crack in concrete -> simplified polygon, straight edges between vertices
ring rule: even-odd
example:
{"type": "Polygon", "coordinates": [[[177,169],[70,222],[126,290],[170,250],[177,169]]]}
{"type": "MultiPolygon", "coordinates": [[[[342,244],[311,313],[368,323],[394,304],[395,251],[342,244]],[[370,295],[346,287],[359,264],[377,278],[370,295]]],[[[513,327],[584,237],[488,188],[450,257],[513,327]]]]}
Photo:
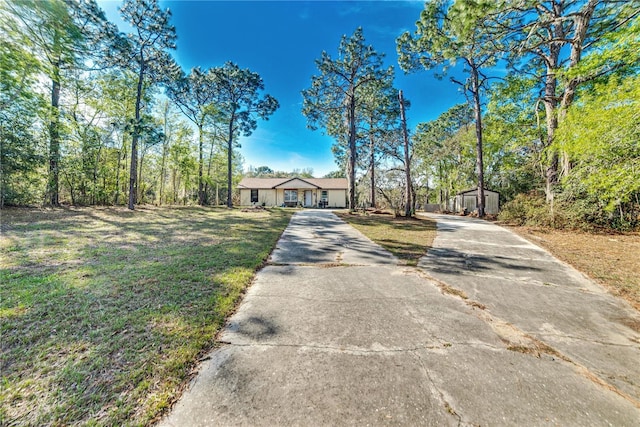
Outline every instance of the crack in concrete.
{"type": "Polygon", "coordinates": [[[389,297],[385,296],[375,297],[363,297],[347,299],[343,298],[338,300],[298,296],[291,295],[287,296],[282,295],[254,294],[253,296],[257,298],[279,298],[288,300],[293,299],[316,302],[341,303],[350,303],[358,301],[402,301],[422,303],[426,300],[417,296],[397,297],[389,297]]]}
{"type": "MultiPolygon", "coordinates": [[[[529,250],[540,253],[546,253],[544,250],[535,245],[530,243],[524,244],[509,244],[497,243],[481,241],[473,241],[462,239],[452,239],[447,239],[447,243],[453,242],[457,242],[462,243],[466,246],[466,245],[473,244],[481,246],[490,246],[502,248],[517,248],[522,249],[529,250]]],[[[449,245],[448,247],[453,247],[453,245],[449,245]]]]}
{"type": "Polygon", "coordinates": [[[365,349],[342,346],[320,345],[263,342],[259,343],[252,342],[244,343],[233,342],[228,340],[218,340],[217,343],[225,345],[244,347],[258,347],[262,346],[271,347],[278,347],[305,348],[321,350],[334,351],[357,354],[373,354],[378,353],[382,354],[387,353],[392,354],[396,353],[411,352],[422,350],[434,350],[445,351],[455,346],[475,348],[483,348],[495,351],[505,350],[504,347],[476,341],[471,342],[447,340],[432,336],[435,341],[439,341],[437,345],[429,345],[401,348],[387,348],[378,350],[370,349],[365,349]]]}
{"type": "Polygon", "coordinates": [[[325,268],[348,267],[353,267],[380,266],[384,266],[384,264],[356,264],[344,263],[340,260],[336,260],[336,262],[314,263],[306,262],[294,263],[268,262],[264,265],[271,266],[280,266],[284,267],[288,266],[305,267],[312,267],[320,269],[325,268]]]}
{"type": "Polygon", "coordinates": [[[549,337],[553,337],[566,338],[570,340],[579,341],[596,344],[624,348],[638,348],[638,344],[627,344],[615,343],[598,340],[588,338],[569,335],[556,334],[540,333],[543,338],[549,337]]]}
{"type": "Polygon", "coordinates": [[[435,396],[442,405],[446,412],[457,420],[457,425],[459,426],[463,425],[462,416],[452,407],[450,403],[447,399],[444,392],[437,386],[424,362],[418,353],[413,352],[413,356],[418,360],[419,364],[424,376],[428,379],[432,393],[435,393],[435,396]]]}
{"type": "Polygon", "coordinates": [[[417,346],[409,348],[399,348],[371,349],[351,348],[340,346],[301,344],[273,343],[239,343],[221,340],[217,343],[231,346],[252,348],[250,347],[261,348],[259,347],[275,348],[291,348],[315,350],[319,350],[332,353],[336,352],[346,354],[360,356],[374,354],[389,355],[403,353],[413,353],[422,350],[446,350],[447,346],[443,345],[431,345],[417,346]]]}
{"type": "MultiPolygon", "coordinates": [[[[519,283],[525,285],[529,285],[546,288],[553,288],[559,291],[569,293],[576,293],[596,295],[600,295],[604,293],[570,285],[562,285],[538,280],[526,277],[509,277],[486,274],[463,270],[457,270],[455,274],[465,276],[471,276],[484,279],[506,280],[506,278],[515,283],[519,283]]],[[[422,264],[417,267],[425,271],[433,272],[441,267],[435,266],[427,266],[422,264]]],[[[432,278],[432,280],[438,280],[433,278],[432,278]]]]}
{"type": "MultiPolygon", "coordinates": [[[[547,354],[555,357],[573,366],[576,372],[598,385],[606,389],[615,393],[631,403],[638,408],[640,408],[640,400],[639,400],[604,380],[585,366],[575,361],[555,348],[523,331],[512,324],[507,322],[492,315],[485,309],[476,312],[477,317],[487,323],[501,340],[505,343],[507,350],[516,351],[525,354],[533,355],[538,358],[543,354],[547,354]]],[[[422,277],[432,281],[434,285],[441,288],[445,292],[467,303],[467,298],[464,292],[432,277],[425,272],[418,270],[418,274],[422,277]],[[440,286],[445,285],[446,290],[440,286]]]]}

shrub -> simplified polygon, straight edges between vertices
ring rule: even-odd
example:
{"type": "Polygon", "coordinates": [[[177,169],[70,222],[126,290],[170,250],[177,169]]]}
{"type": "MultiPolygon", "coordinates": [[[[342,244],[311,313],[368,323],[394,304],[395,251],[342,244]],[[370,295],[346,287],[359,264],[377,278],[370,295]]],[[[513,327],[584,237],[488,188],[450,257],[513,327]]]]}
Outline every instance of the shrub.
{"type": "Polygon", "coordinates": [[[557,229],[578,229],[586,231],[606,230],[627,231],[638,227],[638,210],[631,206],[627,206],[625,210],[620,209],[623,214],[606,210],[603,201],[582,191],[578,191],[576,187],[566,186],[555,197],[553,205],[547,203],[544,194],[538,191],[519,194],[512,200],[503,206],[498,217],[499,220],[509,224],[556,228],[557,229]]]}
{"type": "Polygon", "coordinates": [[[557,214],[551,208],[546,202],[544,195],[539,192],[534,190],[527,193],[518,194],[515,198],[503,206],[499,215],[498,219],[507,223],[517,225],[543,226],[546,227],[557,227],[561,221],[557,214]]]}

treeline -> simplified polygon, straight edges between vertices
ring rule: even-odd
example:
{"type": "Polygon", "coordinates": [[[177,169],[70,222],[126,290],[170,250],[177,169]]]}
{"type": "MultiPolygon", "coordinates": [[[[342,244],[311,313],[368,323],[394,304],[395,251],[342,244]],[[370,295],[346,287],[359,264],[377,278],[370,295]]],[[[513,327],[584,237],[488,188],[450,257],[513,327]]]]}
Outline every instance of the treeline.
{"type": "Polygon", "coordinates": [[[504,203],[500,218],[515,222],[560,227],[633,229],[640,223],[640,63],[640,1],[514,1],[492,2],[458,0],[454,2],[434,1],[426,6],[417,25],[417,33],[404,35],[397,41],[401,66],[406,70],[433,68],[437,63],[446,66],[458,61],[464,63],[467,80],[455,81],[468,96],[470,103],[452,108],[433,121],[419,126],[415,135],[415,153],[435,185],[430,200],[440,202],[469,184],[484,185],[500,192],[504,203]],[[506,68],[506,75],[495,75],[496,68],[506,68]]]}
{"type": "Polygon", "coordinates": [[[379,204],[375,195],[383,196],[384,202],[409,214],[422,204],[439,203],[443,208],[458,191],[478,187],[478,216],[484,216],[484,187],[500,192],[502,201],[502,219],[523,223],[562,227],[634,229],[640,222],[640,9],[640,1],[534,0],[434,0],[426,3],[413,32],[407,32],[396,39],[400,66],[406,73],[431,69],[438,78],[446,77],[451,67],[462,64],[463,78],[449,77],[469,101],[452,108],[433,121],[419,124],[408,143],[402,128],[402,109],[410,105],[397,99],[399,91],[393,87],[393,68],[382,67],[382,55],[365,43],[362,30],[343,38],[335,58],[324,51],[317,61],[319,73],[304,92],[304,112],[312,129],[322,128],[336,139],[334,152],[339,163],[344,165],[350,188],[350,206],[379,204]]]}
{"type": "MultiPolygon", "coordinates": [[[[430,71],[458,86],[468,101],[409,131],[402,117],[411,104],[394,85],[394,67],[384,66],[384,55],[366,43],[362,27],[342,38],[335,56],[323,51],[316,61],[318,71],[303,93],[303,112],[311,129],[321,129],[335,140],[333,151],[340,170],[331,175],[347,177],[349,207],[384,204],[408,215],[426,203],[445,204],[458,191],[478,187],[478,215],[483,216],[484,187],[501,193],[502,219],[523,223],[568,227],[637,228],[640,214],[640,0],[454,0],[427,1],[414,30],[396,39],[400,68],[406,72],[430,71]],[[452,66],[462,64],[462,73],[448,74],[452,66]]],[[[135,30],[122,35],[104,16],[93,0],[8,0],[0,3],[0,184],[0,204],[104,204],[169,203],[232,204],[234,184],[242,173],[242,160],[234,149],[239,134],[250,135],[259,119],[266,119],[279,107],[276,100],[264,93],[261,76],[230,63],[206,70],[197,67],[185,74],[170,56],[176,40],[168,11],[161,10],[155,0],[126,0],[120,12],[135,30]]],[[[247,173],[251,176],[278,176],[287,174],[262,167],[247,173]]],[[[309,169],[297,173],[312,176],[309,169]]]]}
{"type": "Polygon", "coordinates": [[[94,0],[8,0],[0,4],[0,205],[57,205],[63,202],[74,204],[127,204],[131,210],[138,203],[168,203],[233,204],[232,189],[242,172],[242,158],[234,151],[239,134],[250,135],[257,125],[257,118],[266,119],[279,107],[274,97],[262,94],[265,85],[259,75],[232,63],[206,70],[197,67],[185,74],[170,54],[176,47],[176,34],[169,10],[161,10],[157,0],[125,0],[120,10],[123,19],[133,27],[130,34],[121,33],[105,16],[94,0]]]}
{"type": "MultiPolygon", "coordinates": [[[[304,178],[314,178],[314,172],[312,168],[295,168],[290,172],[274,170],[267,166],[261,166],[257,167],[249,166],[247,170],[244,174],[245,177],[258,178],[291,178],[295,177],[304,178]]],[[[331,178],[333,173],[325,176],[331,178]]]]}

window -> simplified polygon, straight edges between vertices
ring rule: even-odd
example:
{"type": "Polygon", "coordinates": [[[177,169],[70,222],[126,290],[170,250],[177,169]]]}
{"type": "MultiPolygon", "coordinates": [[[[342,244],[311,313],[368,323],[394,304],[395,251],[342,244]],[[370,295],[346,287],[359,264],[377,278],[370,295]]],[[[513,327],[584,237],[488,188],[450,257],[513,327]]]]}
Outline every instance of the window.
{"type": "Polygon", "coordinates": [[[256,189],[251,189],[251,203],[257,203],[258,201],[258,190],[256,189]]]}
{"type": "Polygon", "coordinates": [[[321,193],[321,200],[326,202],[327,200],[328,202],[328,192],[327,190],[323,190],[321,193]]]}
{"type": "Polygon", "coordinates": [[[297,202],[297,190],[284,190],[284,199],[285,203],[293,203],[297,202]]]}

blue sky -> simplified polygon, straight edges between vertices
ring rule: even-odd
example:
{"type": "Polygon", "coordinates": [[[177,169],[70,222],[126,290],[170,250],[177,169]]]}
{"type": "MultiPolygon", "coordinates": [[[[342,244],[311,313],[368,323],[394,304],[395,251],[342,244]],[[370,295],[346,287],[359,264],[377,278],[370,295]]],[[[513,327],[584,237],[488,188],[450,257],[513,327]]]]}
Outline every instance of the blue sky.
{"type": "MultiPolygon", "coordinates": [[[[295,168],[313,168],[316,178],[337,169],[331,151],[332,139],[321,132],[306,129],[306,118],[301,114],[302,100],[301,91],[310,85],[312,75],[317,74],[315,62],[323,50],[335,57],[342,34],[351,35],[358,26],[362,26],[367,43],[386,55],[385,62],[396,67],[396,85],[413,104],[407,115],[409,127],[414,128],[418,123],[434,119],[453,105],[465,101],[456,86],[447,79],[437,80],[429,70],[406,76],[398,67],[394,40],[405,31],[413,31],[425,2],[419,1],[161,1],[161,6],[172,11],[172,21],[178,31],[177,50],[173,54],[180,65],[187,71],[196,66],[204,68],[219,66],[230,60],[261,75],[265,84],[265,92],[277,98],[281,106],[268,121],[259,121],[257,130],[249,137],[242,137],[240,150],[245,160],[245,168],[266,165],[275,170],[291,171],[295,168]]],[[[110,20],[124,30],[117,10],[122,1],[104,0],[99,2],[110,20]]]]}

